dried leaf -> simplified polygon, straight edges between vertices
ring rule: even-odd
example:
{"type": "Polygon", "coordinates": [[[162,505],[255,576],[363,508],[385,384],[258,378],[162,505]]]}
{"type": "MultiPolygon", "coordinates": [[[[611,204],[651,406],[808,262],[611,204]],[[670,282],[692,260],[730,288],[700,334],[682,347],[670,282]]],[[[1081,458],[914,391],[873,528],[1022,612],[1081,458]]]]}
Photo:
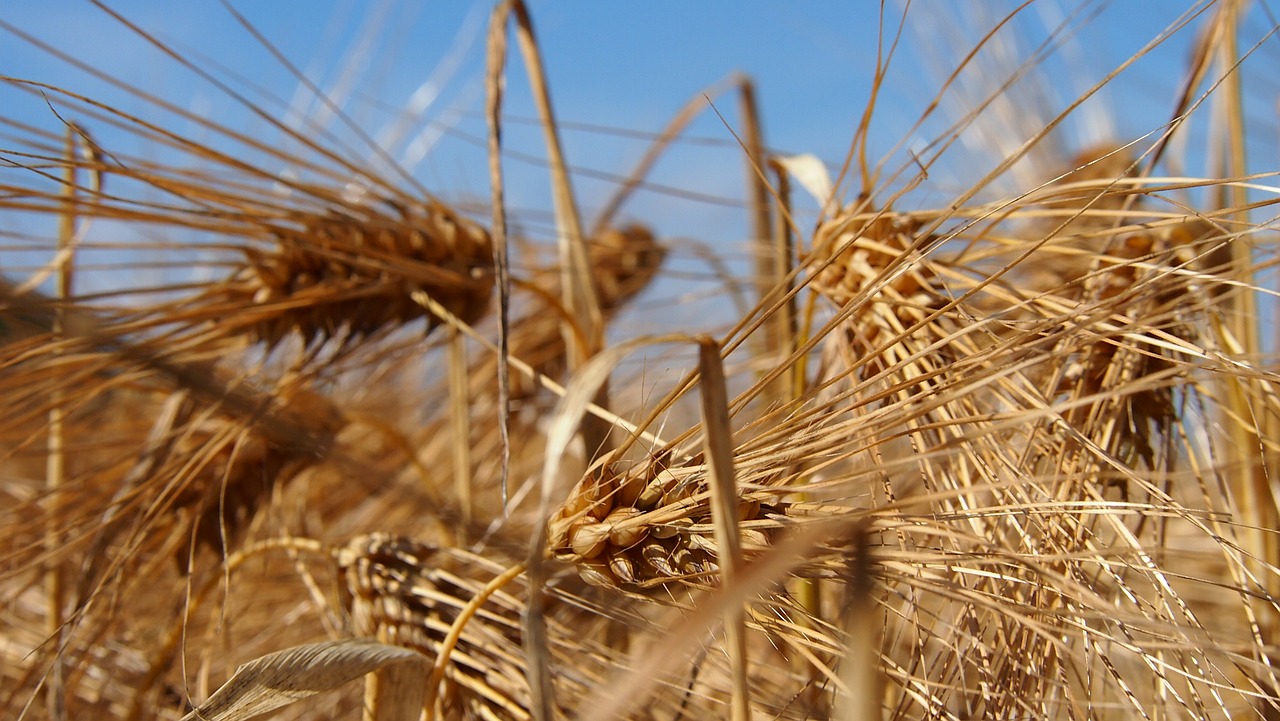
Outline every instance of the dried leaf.
{"type": "Polygon", "coordinates": [[[392,664],[425,660],[424,656],[413,650],[383,644],[367,639],[350,639],[339,641],[302,645],[260,657],[239,667],[234,675],[201,706],[183,717],[182,721],[241,721],[326,691],[332,690],[348,682],[392,664]]]}

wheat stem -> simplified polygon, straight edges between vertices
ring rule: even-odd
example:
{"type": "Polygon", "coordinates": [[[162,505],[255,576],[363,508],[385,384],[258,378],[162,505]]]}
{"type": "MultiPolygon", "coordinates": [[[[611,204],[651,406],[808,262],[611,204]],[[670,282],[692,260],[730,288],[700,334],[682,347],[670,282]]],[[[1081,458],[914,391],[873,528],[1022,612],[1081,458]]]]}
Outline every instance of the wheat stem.
{"type": "MultiPolygon", "coordinates": [[[[52,659],[47,687],[47,707],[51,721],[63,721],[66,717],[65,685],[62,656],[64,631],[63,605],[65,595],[63,565],[57,552],[62,543],[60,531],[62,496],[66,475],[65,430],[65,399],[62,387],[53,389],[49,400],[46,481],[49,521],[46,537],[49,559],[45,571],[46,615],[46,631],[51,642],[52,659]]],[[[55,294],[57,302],[53,310],[51,336],[56,344],[64,339],[65,307],[72,294],[73,247],[76,232],[77,174],[76,154],[79,143],[76,128],[67,122],[65,136],[65,162],[61,190],[63,209],[59,216],[57,275],[55,294]]]]}
{"type": "MultiPolygon", "coordinates": [[[[719,346],[711,337],[698,337],[704,440],[712,498],[712,514],[722,589],[732,589],[742,571],[744,563],[739,533],[739,497],[734,470],[732,432],[728,409],[728,396],[719,346]]],[[[750,717],[750,694],[744,606],[739,603],[726,610],[724,626],[732,676],[732,694],[731,717],[734,721],[747,721],[750,717]]]]}
{"type": "Polygon", "coordinates": [[[467,529],[471,528],[474,516],[472,488],[471,428],[468,382],[468,365],[466,349],[466,337],[455,325],[447,324],[447,340],[449,348],[448,368],[449,388],[451,412],[454,486],[461,515],[457,536],[457,545],[465,546],[467,542],[467,529]]]}

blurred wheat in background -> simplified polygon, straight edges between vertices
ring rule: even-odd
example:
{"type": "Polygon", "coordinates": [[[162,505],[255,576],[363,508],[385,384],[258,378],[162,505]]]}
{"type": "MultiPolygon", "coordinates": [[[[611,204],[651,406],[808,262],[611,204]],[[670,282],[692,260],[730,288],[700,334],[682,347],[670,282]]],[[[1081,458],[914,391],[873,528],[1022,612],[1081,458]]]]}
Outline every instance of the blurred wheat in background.
{"type": "MultiPolygon", "coordinates": [[[[912,3],[865,9],[865,92],[833,158],[821,146],[775,147],[761,122],[771,91],[738,74],[693,96],[664,127],[617,127],[617,113],[557,115],[557,79],[542,55],[569,37],[535,27],[542,7],[508,0],[473,10],[441,64],[475,91],[443,111],[428,103],[436,77],[394,108],[369,93],[396,25],[381,4],[334,79],[316,80],[230,4],[214,8],[264,60],[252,76],[131,14],[130,3],[89,7],[113,48],[148,64],[88,61],[70,29],[0,17],[6,64],[39,57],[57,80],[0,69],[0,704],[4,718],[240,719],[271,711],[278,718],[455,719],[1280,718],[1280,500],[1280,357],[1274,328],[1280,48],[1273,6],[1232,0],[1158,4],[1158,30],[1140,38],[1106,2],[912,3]],[[482,189],[427,185],[414,169],[439,143],[471,147],[464,175],[482,189]],[[621,167],[603,169],[572,155],[574,134],[639,144],[621,167]],[[734,232],[698,239],[681,223],[699,215],[734,232]],[[1120,37],[1133,48],[1097,73],[1098,57],[1120,37]],[[737,197],[695,181],[729,176],[737,197]],[[685,179],[656,175],[672,157],[685,179]]],[[[685,99],[635,97],[637,108],[685,99]]],[[[812,97],[812,113],[842,100],[812,97]]]]}

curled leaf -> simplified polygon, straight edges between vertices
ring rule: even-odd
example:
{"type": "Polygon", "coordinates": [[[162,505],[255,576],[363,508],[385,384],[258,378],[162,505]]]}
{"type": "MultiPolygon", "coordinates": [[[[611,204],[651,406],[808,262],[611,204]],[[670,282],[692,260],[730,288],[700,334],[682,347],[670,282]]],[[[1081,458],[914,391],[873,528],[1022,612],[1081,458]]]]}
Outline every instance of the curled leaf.
{"type": "Polygon", "coordinates": [[[784,168],[788,174],[812,196],[820,206],[826,210],[826,205],[832,201],[834,194],[834,187],[827,168],[821,159],[811,154],[803,154],[791,156],[783,156],[775,158],[776,162],[784,168]]]}

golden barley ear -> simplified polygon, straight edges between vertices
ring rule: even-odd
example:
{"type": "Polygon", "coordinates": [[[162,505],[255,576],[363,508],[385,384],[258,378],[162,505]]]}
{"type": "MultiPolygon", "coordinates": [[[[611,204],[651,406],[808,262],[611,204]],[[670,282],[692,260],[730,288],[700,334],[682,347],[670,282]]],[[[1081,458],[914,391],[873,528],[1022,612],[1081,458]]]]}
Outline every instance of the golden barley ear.
{"type": "MultiPolygon", "coordinates": [[[[649,228],[633,223],[621,229],[607,228],[587,243],[590,274],[604,319],[612,320],[658,276],[666,251],[649,228]]],[[[565,343],[559,320],[569,313],[560,303],[559,267],[554,267],[534,274],[531,278],[518,284],[516,292],[526,296],[525,309],[513,325],[509,343],[512,356],[527,363],[536,373],[561,381],[567,367],[565,343]]],[[[482,398],[493,394],[492,381],[497,372],[497,360],[487,354],[468,374],[473,381],[473,394],[482,398]]],[[[511,381],[511,401],[526,401],[540,389],[540,384],[523,374],[513,374],[511,381]]]]}
{"type": "Polygon", "coordinates": [[[474,322],[486,311],[492,288],[492,244],[488,233],[435,201],[421,204],[394,204],[384,212],[367,205],[324,214],[301,214],[264,224],[276,247],[264,249],[246,248],[246,266],[199,301],[227,308],[244,308],[251,323],[241,329],[254,341],[273,346],[296,333],[308,345],[342,334],[353,342],[381,330],[393,328],[426,316],[429,329],[440,322],[411,297],[414,290],[426,293],[463,321],[474,322]]]}
{"type": "MultiPolygon", "coordinates": [[[[501,571],[455,549],[441,549],[408,538],[377,534],[354,538],[333,554],[341,575],[340,590],[350,616],[350,634],[373,637],[388,644],[417,650],[433,661],[433,669],[418,682],[426,684],[427,712],[448,719],[492,718],[529,720],[532,701],[522,649],[522,614],[528,589],[523,587],[521,563],[501,571]]],[[[570,671],[553,679],[560,698],[581,699],[595,679],[625,660],[608,657],[607,649],[593,644],[580,624],[571,625],[577,613],[572,606],[586,600],[561,589],[547,606],[551,659],[570,671]]]]}

